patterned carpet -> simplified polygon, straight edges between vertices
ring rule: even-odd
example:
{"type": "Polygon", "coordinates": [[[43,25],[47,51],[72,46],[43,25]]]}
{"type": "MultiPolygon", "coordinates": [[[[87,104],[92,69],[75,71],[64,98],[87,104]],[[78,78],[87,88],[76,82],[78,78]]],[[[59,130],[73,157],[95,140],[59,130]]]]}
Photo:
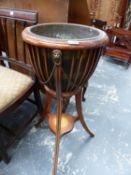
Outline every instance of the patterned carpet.
{"type": "MultiPolygon", "coordinates": [[[[131,91],[130,92],[131,84],[131,66],[127,69],[121,64],[119,62],[113,61],[107,58],[101,58],[98,66],[94,74],[89,81],[89,86],[86,95],[86,102],[83,103],[83,111],[87,124],[95,134],[95,138],[90,138],[88,134],[83,129],[79,121],[77,122],[72,132],[62,137],[61,141],[59,158],[58,175],[131,175],[131,140],[130,136],[131,130],[131,91]]],[[[0,163],[0,175],[52,175],[52,169],[54,146],[54,136],[47,126],[47,122],[44,122],[41,127],[37,129],[33,127],[26,133],[22,139],[9,150],[9,153],[12,157],[11,162],[7,165],[3,162],[0,163]]],[[[72,98],[68,110],[71,114],[75,114],[75,103],[74,98],[72,98]]],[[[26,108],[27,104],[25,103],[22,107],[29,111],[31,108],[26,108]]],[[[54,107],[55,101],[52,107],[54,107]]]]}

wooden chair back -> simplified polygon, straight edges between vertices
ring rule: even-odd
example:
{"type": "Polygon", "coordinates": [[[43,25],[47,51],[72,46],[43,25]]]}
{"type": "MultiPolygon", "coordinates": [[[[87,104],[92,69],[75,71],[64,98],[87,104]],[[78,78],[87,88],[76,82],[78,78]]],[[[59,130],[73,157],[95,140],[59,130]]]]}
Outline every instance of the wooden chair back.
{"type": "Polygon", "coordinates": [[[19,61],[23,63],[29,63],[29,61],[27,58],[27,56],[25,44],[22,40],[21,37],[21,33],[23,29],[27,26],[29,26],[37,23],[38,19],[38,13],[35,11],[23,10],[19,10],[7,8],[0,8],[0,46],[1,50],[5,53],[2,56],[4,60],[5,58],[8,62],[11,58],[14,60],[19,61]]]}
{"type": "MultiPolygon", "coordinates": [[[[26,64],[28,63],[26,48],[25,44],[21,38],[21,33],[23,29],[27,26],[32,25],[37,23],[38,19],[38,13],[33,11],[21,10],[2,8],[0,8],[0,62],[3,66],[0,65],[1,70],[0,77],[0,90],[1,94],[0,103],[0,124],[1,132],[8,133],[9,136],[7,141],[4,144],[3,139],[0,143],[0,159],[6,161],[4,162],[9,163],[10,159],[9,155],[7,153],[7,148],[19,138],[22,134],[25,129],[31,122],[38,112],[42,115],[42,109],[39,91],[35,75],[33,73],[30,65],[26,64]],[[32,113],[28,117],[19,119],[17,118],[11,122],[17,123],[17,126],[10,124],[15,127],[10,128],[8,124],[11,120],[12,111],[16,110],[16,108],[22,104],[26,100],[27,100],[37,106],[37,111],[32,113]],[[13,68],[18,71],[29,75],[30,74],[34,76],[28,77],[17,72],[10,70],[13,68]],[[28,99],[32,93],[34,96],[34,100],[28,99]],[[7,67],[11,68],[11,69],[5,68],[7,67]],[[34,77],[34,81],[32,80],[34,77]]],[[[4,133],[4,137],[0,137],[0,141],[2,138],[6,140],[6,136],[4,133]]]]}

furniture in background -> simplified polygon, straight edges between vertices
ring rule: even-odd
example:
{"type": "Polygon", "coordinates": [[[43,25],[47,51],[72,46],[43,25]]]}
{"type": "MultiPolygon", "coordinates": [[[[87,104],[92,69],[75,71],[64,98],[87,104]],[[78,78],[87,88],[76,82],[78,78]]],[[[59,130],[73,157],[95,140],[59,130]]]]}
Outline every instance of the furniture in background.
{"type": "Polygon", "coordinates": [[[121,26],[118,28],[117,26],[109,28],[107,31],[108,35],[109,35],[110,41],[109,45],[105,48],[105,50],[104,54],[112,57],[116,59],[118,59],[126,63],[127,69],[131,61],[131,0],[130,3],[126,5],[126,10],[123,12],[125,12],[124,17],[122,21],[121,26]]]}
{"type": "Polygon", "coordinates": [[[76,120],[80,120],[81,123],[86,132],[92,137],[95,135],[90,131],[85,122],[82,111],[82,103],[81,105],[82,97],[83,85],[87,82],[93,73],[96,67],[98,62],[104,45],[108,44],[108,38],[105,32],[104,32],[92,27],[77,24],[61,23],[52,24],[44,24],[32,26],[25,29],[22,34],[23,39],[27,44],[30,54],[31,61],[37,76],[41,85],[46,92],[45,110],[42,117],[39,122],[40,124],[47,115],[48,119],[49,128],[56,134],[55,151],[54,160],[53,175],[57,175],[57,168],[59,149],[60,137],[73,129],[74,124],[76,120]],[[73,96],[75,96],[76,102],[77,117],[75,117],[66,113],[62,113],[63,98],[69,98],[73,96]],[[55,113],[50,113],[50,104],[53,97],[57,97],[57,109],[55,113]]]}
{"type": "Polygon", "coordinates": [[[8,163],[10,159],[7,153],[7,148],[20,137],[21,133],[25,130],[25,128],[32,120],[39,111],[40,115],[42,112],[42,107],[36,78],[32,70],[32,66],[27,63],[27,54],[25,44],[21,39],[21,31],[27,26],[37,23],[38,17],[38,13],[35,11],[19,10],[7,8],[0,8],[0,47],[1,45],[0,52],[0,60],[3,62],[0,66],[0,158],[8,163]],[[16,117],[20,124],[17,126],[17,130],[13,130],[8,127],[9,123],[9,118],[12,113],[27,99],[31,102],[37,106],[37,110],[32,116],[28,116],[22,120],[19,121],[19,116],[16,117]],[[6,137],[2,135],[2,131],[9,134],[9,141],[6,141],[6,137]],[[32,94],[30,93],[34,93],[35,101],[27,98],[32,94]]]}
{"type": "Polygon", "coordinates": [[[128,69],[128,67],[131,61],[131,31],[123,28],[111,28],[113,29],[108,29],[107,32],[109,36],[110,40],[110,41],[109,45],[105,48],[104,54],[110,56],[115,57],[115,59],[118,59],[125,62],[128,69]]]}

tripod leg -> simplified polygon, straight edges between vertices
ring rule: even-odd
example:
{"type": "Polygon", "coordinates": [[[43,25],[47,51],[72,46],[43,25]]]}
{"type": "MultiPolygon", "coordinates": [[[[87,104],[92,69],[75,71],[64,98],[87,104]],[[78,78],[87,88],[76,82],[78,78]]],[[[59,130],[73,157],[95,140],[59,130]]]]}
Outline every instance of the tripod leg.
{"type": "MultiPolygon", "coordinates": [[[[55,143],[55,147],[54,160],[53,171],[53,175],[57,175],[57,171],[58,159],[59,154],[60,140],[61,135],[60,132],[60,126],[57,125],[57,129],[55,143]]],[[[56,122],[59,122],[61,125],[61,118],[58,118],[59,121],[56,122]]]]}
{"type": "Polygon", "coordinates": [[[80,121],[83,127],[87,133],[90,133],[88,134],[92,137],[94,137],[94,135],[87,126],[84,120],[84,117],[83,116],[81,103],[82,99],[82,90],[81,90],[75,95],[76,101],[76,107],[80,121]]]}

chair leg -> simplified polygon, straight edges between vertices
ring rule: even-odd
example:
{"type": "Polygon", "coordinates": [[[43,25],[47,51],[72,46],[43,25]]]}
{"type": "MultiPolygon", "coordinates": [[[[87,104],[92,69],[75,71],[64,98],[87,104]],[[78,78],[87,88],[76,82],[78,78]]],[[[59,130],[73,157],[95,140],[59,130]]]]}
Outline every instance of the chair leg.
{"type": "Polygon", "coordinates": [[[41,115],[43,111],[43,108],[41,100],[40,93],[38,88],[36,88],[34,92],[34,95],[36,103],[38,110],[38,111],[41,115]]]}
{"type": "Polygon", "coordinates": [[[76,107],[78,114],[78,116],[83,127],[87,133],[90,133],[88,134],[92,137],[94,137],[94,135],[87,126],[84,120],[84,118],[82,112],[82,108],[81,104],[82,98],[82,89],[75,95],[76,101],[76,107]]]}
{"type": "Polygon", "coordinates": [[[70,101],[70,96],[69,98],[67,97],[65,98],[63,98],[63,104],[62,111],[64,114],[68,106],[70,101]]]}
{"type": "Polygon", "coordinates": [[[130,56],[126,64],[126,69],[128,69],[131,62],[131,56],[130,56]]]}
{"type": "Polygon", "coordinates": [[[83,88],[82,98],[82,102],[83,101],[87,100],[85,98],[85,94],[87,87],[85,85],[83,88]]]}
{"type": "Polygon", "coordinates": [[[10,158],[7,153],[4,147],[5,146],[0,145],[0,149],[1,155],[0,155],[2,160],[7,164],[10,162],[10,158]]]}
{"type": "Polygon", "coordinates": [[[48,93],[46,93],[45,107],[44,111],[41,113],[41,116],[36,125],[37,127],[42,121],[43,123],[43,121],[45,117],[49,112],[50,104],[51,104],[52,96],[48,93]]]}
{"type": "Polygon", "coordinates": [[[88,81],[84,86],[83,88],[82,95],[82,101],[85,101],[86,100],[85,95],[88,85],[88,81]]]}

